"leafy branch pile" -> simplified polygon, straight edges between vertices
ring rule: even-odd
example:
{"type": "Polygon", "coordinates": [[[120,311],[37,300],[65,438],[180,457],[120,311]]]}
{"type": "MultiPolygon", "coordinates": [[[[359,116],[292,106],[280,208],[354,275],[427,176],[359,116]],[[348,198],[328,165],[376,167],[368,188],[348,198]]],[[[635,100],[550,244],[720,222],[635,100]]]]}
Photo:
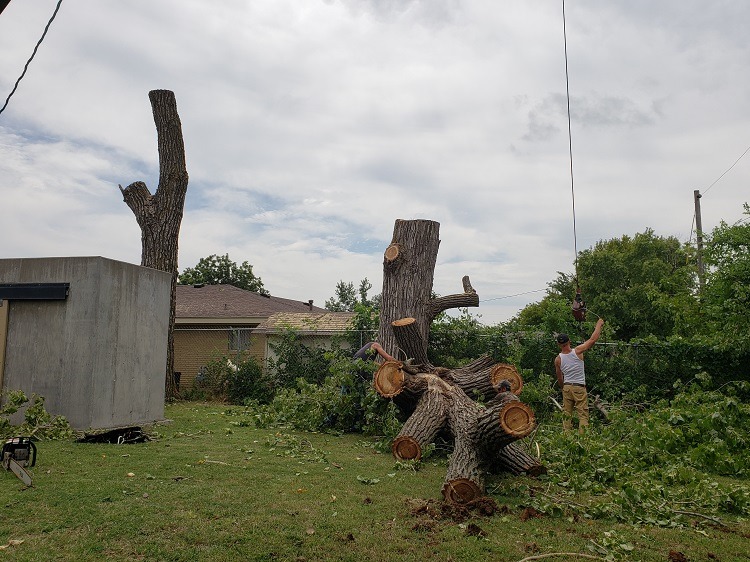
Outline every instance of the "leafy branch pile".
{"type": "Polygon", "coordinates": [[[39,439],[65,439],[73,436],[73,431],[65,416],[52,416],[44,406],[44,397],[35,394],[29,399],[23,391],[15,390],[6,392],[5,404],[0,409],[0,438],[5,439],[10,437],[21,436],[33,437],[39,439]],[[26,405],[23,424],[18,425],[11,425],[9,418],[19,410],[26,405]]]}
{"type": "Polygon", "coordinates": [[[750,406],[745,401],[750,393],[750,384],[743,382],[729,383],[719,390],[704,390],[710,382],[705,374],[670,401],[663,400],[645,410],[615,409],[611,412],[612,423],[582,436],[561,433],[559,427],[547,427],[538,437],[550,473],[543,486],[514,483],[516,493],[527,494],[531,507],[551,515],[576,514],[592,518],[614,518],[620,521],[668,526],[681,526],[693,520],[721,524],[721,515],[750,516],[750,486],[728,482],[726,477],[747,478],[750,473],[750,406]]]}
{"type": "Polygon", "coordinates": [[[370,378],[361,376],[357,369],[374,369],[374,365],[353,362],[346,358],[332,358],[327,375],[321,383],[315,385],[299,377],[295,386],[279,390],[270,404],[258,406],[253,413],[258,427],[289,427],[299,430],[314,431],[323,430],[349,432],[361,432],[367,435],[387,435],[394,438],[401,427],[395,416],[395,406],[390,402],[383,401],[371,388],[370,378]]]}

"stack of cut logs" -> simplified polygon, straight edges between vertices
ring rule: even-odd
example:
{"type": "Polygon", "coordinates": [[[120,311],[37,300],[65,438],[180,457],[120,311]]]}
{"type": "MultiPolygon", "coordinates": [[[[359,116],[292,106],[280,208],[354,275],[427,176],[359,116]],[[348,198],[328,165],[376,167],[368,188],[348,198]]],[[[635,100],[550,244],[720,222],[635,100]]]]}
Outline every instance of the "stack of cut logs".
{"type": "Polygon", "coordinates": [[[398,361],[388,361],[382,364],[374,375],[374,387],[381,397],[392,399],[406,419],[401,431],[392,444],[392,453],[397,460],[419,460],[426,446],[433,442],[439,434],[450,434],[454,447],[450,459],[442,491],[445,500],[454,503],[466,503],[484,495],[486,473],[508,472],[536,476],[547,472],[539,460],[528,454],[514,442],[532,433],[536,426],[534,415],[531,408],[517,399],[523,387],[523,380],[514,365],[495,363],[490,357],[484,356],[462,368],[450,369],[424,364],[409,364],[398,361]],[[510,381],[511,391],[499,391],[502,380],[510,381]]]}

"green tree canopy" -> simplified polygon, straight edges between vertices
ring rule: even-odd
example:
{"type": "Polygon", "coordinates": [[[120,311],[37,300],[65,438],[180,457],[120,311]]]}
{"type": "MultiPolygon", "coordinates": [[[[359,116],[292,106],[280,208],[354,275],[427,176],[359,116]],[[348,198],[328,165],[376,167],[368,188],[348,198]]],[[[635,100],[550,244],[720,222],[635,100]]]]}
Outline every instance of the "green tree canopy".
{"type": "Polygon", "coordinates": [[[578,259],[578,271],[580,284],[590,309],[611,320],[618,339],[626,341],[635,338],[653,336],[664,338],[680,332],[688,333],[692,331],[691,322],[698,304],[695,298],[696,280],[696,270],[691,249],[679,242],[678,238],[656,236],[651,228],[632,237],[627,236],[599,242],[592,248],[580,252],[578,259]]]}
{"type": "Polygon", "coordinates": [[[372,285],[366,277],[360,283],[356,290],[353,282],[346,282],[342,280],[337,283],[334,297],[325,301],[325,309],[336,312],[352,312],[356,310],[357,305],[373,308],[378,308],[379,304],[379,294],[372,298],[367,297],[372,285]]]}
{"type": "Polygon", "coordinates": [[[713,230],[706,243],[704,257],[708,270],[706,285],[701,296],[705,321],[702,327],[704,332],[714,334],[718,340],[750,352],[750,208],[746,202],[743,213],[749,217],[730,226],[724,220],[713,230]]]}
{"type": "MultiPolygon", "coordinates": [[[[623,341],[651,336],[663,338],[676,334],[688,334],[693,330],[698,303],[695,298],[696,274],[691,248],[682,244],[674,237],[660,237],[648,228],[645,232],[599,242],[593,247],[580,252],[578,258],[578,279],[583,296],[589,310],[589,319],[595,319],[594,314],[605,317],[609,334],[623,341]]],[[[519,328],[536,328],[551,332],[572,330],[575,325],[570,308],[576,289],[575,274],[558,272],[558,277],[549,283],[547,294],[542,301],[528,306],[521,311],[516,320],[519,328]]]]}
{"type": "Polygon", "coordinates": [[[230,259],[229,254],[222,255],[224,256],[212,255],[200,259],[197,265],[192,268],[186,268],[178,277],[178,283],[183,285],[204,284],[210,285],[227,284],[265,295],[271,294],[264,287],[261,279],[254,274],[251,265],[246,261],[239,265],[230,259]]]}

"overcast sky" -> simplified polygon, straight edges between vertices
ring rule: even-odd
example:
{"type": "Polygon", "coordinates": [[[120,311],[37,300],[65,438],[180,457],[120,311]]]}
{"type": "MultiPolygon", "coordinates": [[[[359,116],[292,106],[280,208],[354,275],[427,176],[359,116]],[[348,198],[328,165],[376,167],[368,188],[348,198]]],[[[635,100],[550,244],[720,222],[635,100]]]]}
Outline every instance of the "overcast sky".
{"type": "MultiPolygon", "coordinates": [[[[461,277],[468,274],[480,297],[481,321],[492,324],[509,319],[527,304],[541,299],[548,282],[573,269],[574,245],[561,0],[200,0],[65,0],[21,83],[0,119],[1,257],[98,256],[139,264],[140,231],[117,186],[141,180],[155,193],[159,176],[156,133],[147,92],[156,88],[174,91],[182,123],[190,181],[180,239],[180,271],[207,255],[228,253],[239,264],[247,259],[272,295],[324,304],[340,279],[356,283],[366,276],[380,293],[383,255],[397,219],[430,219],[440,223],[441,244],[433,290],[443,295],[461,292],[461,277]]],[[[567,0],[566,9],[577,243],[579,251],[602,240],[652,229],[659,235],[690,240],[694,214],[693,190],[700,189],[704,230],[742,219],[743,203],[749,200],[750,154],[739,159],[750,145],[750,1],[567,0]]],[[[0,17],[0,105],[13,88],[55,8],[57,0],[12,0],[0,17]]]]}

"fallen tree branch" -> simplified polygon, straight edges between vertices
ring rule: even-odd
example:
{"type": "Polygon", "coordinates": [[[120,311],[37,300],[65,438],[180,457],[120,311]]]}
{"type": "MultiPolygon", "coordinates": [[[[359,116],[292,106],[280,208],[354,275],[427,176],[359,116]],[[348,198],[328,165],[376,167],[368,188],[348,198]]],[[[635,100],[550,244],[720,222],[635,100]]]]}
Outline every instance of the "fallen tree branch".
{"type": "Polygon", "coordinates": [[[717,518],[699,513],[695,512],[686,511],[680,510],[674,510],[674,513],[683,515],[696,517],[705,519],[713,522],[722,527],[727,527],[727,525],[717,518]]]}
{"type": "Polygon", "coordinates": [[[556,553],[550,553],[530,556],[522,559],[517,562],[527,562],[535,560],[539,560],[547,558],[558,557],[562,556],[567,557],[582,558],[594,560],[600,560],[605,561],[608,559],[598,556],[580,553],[554,552],[556,553]]]}
{"type": "Polygon", "coordinates": [[[559,403],[553,396],[550,396],[549,398],[558,410],[562,412],[563,410],[562,406],[559,403]]]}
{"type": "Polygon", "coordinates": [[[579,503],[544,492],[540,490],[535,490],[535,492],[541,495],[559,503],[563,503],[584,509],[586,509],[586,506],[579,503]]]}

